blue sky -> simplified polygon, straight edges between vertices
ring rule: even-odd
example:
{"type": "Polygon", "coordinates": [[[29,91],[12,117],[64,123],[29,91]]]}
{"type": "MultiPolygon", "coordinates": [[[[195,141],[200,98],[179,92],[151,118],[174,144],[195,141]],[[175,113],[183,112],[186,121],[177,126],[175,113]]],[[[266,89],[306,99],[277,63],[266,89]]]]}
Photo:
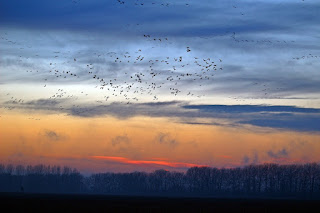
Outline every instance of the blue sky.
{"type": "Polygon", "coordinates": [[[195,117],[196,115],[186,113],[186,108],[195,105],[201,119],[207,113],[202,107],[222,105],[231,105],[225,112],[233,115],[219,116],[219,113],[210,111],[209,117],[228,118],[235,124],[248,124],[271,127],[318,131],[319,111],[313,112],[313,118],[308,110],[301,112],[296,111],[299,107],[314,109],[320,107],[320,56],[319,17],[320,3],[316,1],[262,1],[230,1],[188,0],[166,1],[159,0],[151,1],[142,0],[126,1],[121,5],[117,0],[99,1],[78,0],[74,1],[57,1],[39,0],[27,1],[17,0],[7,1],[1,0],[0,37],[1,63],[0,80],[2,108],[11,108],[44,110],[48,106],[50,111],[57,110],[77,116],[95,116],[111,113],[104,108],[112,109],[117,105],[111,114],[121,118],[127,117],[126,103],[133,104],[137,115],[146,112],[153,116],[195,117]],[[246,105],[246,112],[267,113],[262,116],[246,118],[234,116],[232,110],[238,105],[246,105]],[[260,106],[286,106],[294,111],[278,110],[276,117],[274,112],[269,112],[269,107],[256,109],[260,106]],[[148,103],[155,103],[158,108],[167,109],[168,105],[162,103],[172,102],[177,104],[166,113],[155,112],[154,107],[148,103]],[[101,79],[109,83],[101,89],[101,79]],[[288,113],[280,118],[278,113],[288,113]],[[272,122],[278,119],[285,119],[281,122],[272,122]],[[294,126],[292,122],[302,123],[294,126]],[[86,109],[90,109],[90,113],[85,113],[86,109]],[[74,110],[74,103],[79,105],[74,110]],[[203,68],[212,64],[209,69],[203,68]]]}

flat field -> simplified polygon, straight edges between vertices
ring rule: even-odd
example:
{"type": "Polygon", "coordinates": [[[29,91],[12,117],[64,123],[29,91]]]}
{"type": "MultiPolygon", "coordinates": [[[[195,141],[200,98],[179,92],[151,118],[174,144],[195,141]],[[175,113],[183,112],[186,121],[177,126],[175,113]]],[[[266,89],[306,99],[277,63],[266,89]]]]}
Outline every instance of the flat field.
{"type": "Polygon", "coordinates": [[[7,209],[7,212],[142,212],[157,212],[161,213],[170,212],[239,212],[255,212],[279,212],[283,213],[288,212],[313,212],[318,213],[320,208],[320,200],[267,199],[240,199],[208,198],[175,197],[137,196],[122,196],[102,195],[44,194],[10,193],[0,193],[0,204],[3,209],[7,209]]]}

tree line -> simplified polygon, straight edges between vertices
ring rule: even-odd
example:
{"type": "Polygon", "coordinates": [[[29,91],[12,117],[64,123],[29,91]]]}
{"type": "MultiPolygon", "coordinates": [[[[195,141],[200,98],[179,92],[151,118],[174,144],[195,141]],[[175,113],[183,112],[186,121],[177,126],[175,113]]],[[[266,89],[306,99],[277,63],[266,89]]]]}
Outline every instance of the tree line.
{"type": "Polygon", "coordinates": [[[103,194],[124,194],[165,195],[169,194],[190,196],[197,195],[209,196],[252,197],[285,197],[308,198],[320,198],[320,164],[314,163],[298,164],[286,165],[270,164],[252,165],[236,168],[228,168],[194,167],[188,169],[185,173],[179,172],[172,172],[164,170],[157,170],[151,173],[142,172],[120,173],[99,173],[88,176],[82,175],[78,170],[67,167],[39,165],[31,166],[15,165],[6,165],[0,164],[0,192],[48,193],[80,193],[103,194]]]}

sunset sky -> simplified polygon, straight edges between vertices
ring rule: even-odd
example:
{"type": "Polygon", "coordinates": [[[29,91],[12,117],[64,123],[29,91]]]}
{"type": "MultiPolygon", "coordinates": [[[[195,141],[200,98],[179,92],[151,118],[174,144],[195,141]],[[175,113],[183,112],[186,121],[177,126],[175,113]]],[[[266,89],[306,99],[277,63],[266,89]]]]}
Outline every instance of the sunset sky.
{"type": "Polygon", "coordinates": [[[252,164],[269,163],[289,164],[294,163],[320,162],[320,2],[316,0],[183,0],[43,0],[0,0],[0,163],[64,165],[74,167],[85,173],[104,172],[153,171],[157,169],[184,171],[193,166],[236,167],[252,164]]]}

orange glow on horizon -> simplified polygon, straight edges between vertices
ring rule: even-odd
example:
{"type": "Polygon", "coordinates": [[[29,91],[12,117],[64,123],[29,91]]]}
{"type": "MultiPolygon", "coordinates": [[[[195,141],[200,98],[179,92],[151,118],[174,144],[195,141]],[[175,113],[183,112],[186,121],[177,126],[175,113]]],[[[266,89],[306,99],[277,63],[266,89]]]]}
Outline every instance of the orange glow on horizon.
{"type": "Polygon", "coordinates": [[[122,120],[113,117],[83,118],[54,114],[33,114],[32,116],[41,119],[37,120],[29,119],[29,115],[13,111],[7,111],[0,119],[0,163],[9,164],[42,164],[71,166],[82,171],[98,172],[107,171],[119,172],[142,171],[151,171],[155,169],[184,170],[191,167],[202,166],[207,166],[219,168],[238,167],[253,164],[261,164],[267,162],[281,164],[315,162],[320,162],[320,155],[318,155],[320,135],[302,132],[269,130],[264,132],[262,128],[248,130],[240,127],[222,127],[211,125],[193,125],[176,122],[174,119],[164,118],[136,117],[122,120]]]}

